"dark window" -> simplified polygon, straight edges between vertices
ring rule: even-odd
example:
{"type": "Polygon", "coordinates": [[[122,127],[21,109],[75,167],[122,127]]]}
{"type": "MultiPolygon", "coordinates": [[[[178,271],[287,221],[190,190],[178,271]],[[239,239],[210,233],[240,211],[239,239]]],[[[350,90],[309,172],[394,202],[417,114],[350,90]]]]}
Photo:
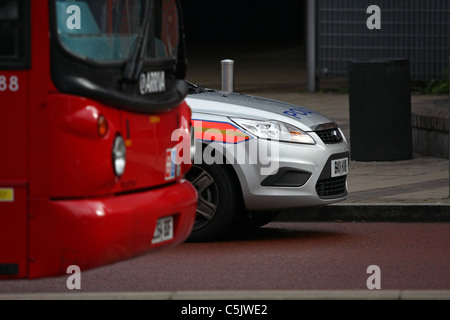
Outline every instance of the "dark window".
{"type": "Polygon", "coordinates": [[[0,0],[0,69],[25,69],[29,67],[30,53],[29,24],[30,26],[29,11],[29,0],[0,0]]]}
{"type": "Polygon", "coordinates": [[[18,28],[18,0],[4,0],[0,2],[0,58],[18,58],[18,28]]]}

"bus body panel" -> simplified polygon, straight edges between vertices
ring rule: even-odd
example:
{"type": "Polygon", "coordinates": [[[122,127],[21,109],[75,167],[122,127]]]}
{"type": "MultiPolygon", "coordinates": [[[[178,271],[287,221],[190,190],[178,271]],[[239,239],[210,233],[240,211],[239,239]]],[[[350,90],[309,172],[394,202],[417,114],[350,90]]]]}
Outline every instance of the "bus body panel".
{"type": "Polygon", "coordinates": [[[28,152],[27,148],[28,128],[27,98],[28,86],[28,74],[24,71],[4,71],[0,70],[0,99],[5,107],[1,109],[0,118],[1,137],[0,138],[0,180],[10,180],[14,179],[23,180],[27,179],[27,160],[28,152]]]}
{"type": "Polygon", "coordinates": [[[120,110],[103,106],[93,100],[64,94],[50,94],[47,108],[49,123],[46,134],[49,142],[49,149],[47,162],[49,163],[48,182],[49,198],[77,198],[89,196],[97,196],[119,192],[111,158],[113,142],[116,135],[121,131],[120,110]],[[104,116],[108,124],[108,132],[105,137],[100,137],[97,131],[97,123],[100,115],[104,116]]]}
{"type": "Polygon", "coordinates": [[[166,154],[176,147],[178,141],[172,140],[172,133],[178,129],[183,128],[188,131],[190,127],[182,127],[182,119],[189,119],[188,107],[184,102],[178,107],[162,114],[141,115],[108,107],[89,99],[59,94],[50,94],[48,108],[49,115],[48,138],[50,150],[48,154],[49,170],[50,198],[57,198],[97,196],[155,187],[172,182],[179,178],[176,174],[166,176],[166,167],[171,165],[171,159],[166,159],[166,154]],[[119,181],[113,174],[113,164],[110,156],[114,138],[120,134],[124,137],[127,148],[127,160],[125,172],[119,181]],[[101,138],[97,132],[97,120],[101,114],[108,122],[108,133],[101,138]]]}
{"type": "MultiPolygon", "coordinates": [[[[26,11],[30,16],[30,64],[24,67],[0,69],[0,230],[0,279],[37,278],[66,274],[68,265],[76,265],[85,270],[179,244],[187,238],[192,228],[196,213],[197,195],[195,188],[182,177],[191,165],[174,165],[170,160],[178,141],[172,139],[172,133],[178,130],[190,133],[191,110],[181,97],[178,107],[154,112],[142,113],[107,105],[95,100],[58,91],[51,77],[49,5],[51,1],[18,0],[21,6],[29,6],[26,11]],[[126,140],[127,162],[122,177],[115,175],[112,163],[113,140],[118,134],[126,140]],[[173,217],[173,235],[157,243],[152,243],[158,218],[173,217]],[[106,117],[108,129],[106,136],[99,135],[97,128],[99,115],[106,117]]],[[[91,69],[95,72],[95,64],[87,64],[91,69]]]]}
{"type": "Polygon", "coordinates": [[[0,219],[0,279],[4,277],[25,277],[27,273],[28,226],[27,222],[28,202],[28,136],[29,132],[28,111],[28,71],[6,71],[0,70],[0,101],[1,105],[0,112],[0,219]]]}
{"type": "Polygon", "coordinates": [[[28,237],[27,214],[28,198],[26,182],[12,182],[0,181],[0,218],[2,222],[0,225],[0,279],[5,278],[22,278],[27,276],[28,270],[28,237]]]}

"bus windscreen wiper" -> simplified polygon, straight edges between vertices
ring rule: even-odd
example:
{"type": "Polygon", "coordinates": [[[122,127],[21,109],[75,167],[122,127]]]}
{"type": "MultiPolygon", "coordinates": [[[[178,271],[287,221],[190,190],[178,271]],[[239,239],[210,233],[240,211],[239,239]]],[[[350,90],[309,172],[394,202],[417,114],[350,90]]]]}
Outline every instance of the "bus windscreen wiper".
{"type": "Polygon", "coordinates": [[[134,48],[130,55],[130,57],[126,64],[122,75],[124,80],[128,82],[135,82],[138,80],[139,74],[142,68],[146,48],[150,30],[150,22],[151,14],[153,11],[153,1],[147,0],[145,3],[145,13],[143,21],[142,27],[137,37],[134,48]]]}

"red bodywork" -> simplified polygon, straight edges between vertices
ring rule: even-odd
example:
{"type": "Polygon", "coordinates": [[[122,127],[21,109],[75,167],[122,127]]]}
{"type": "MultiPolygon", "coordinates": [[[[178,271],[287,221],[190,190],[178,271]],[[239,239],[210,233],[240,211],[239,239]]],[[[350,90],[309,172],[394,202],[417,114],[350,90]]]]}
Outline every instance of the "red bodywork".
{"type": "Polygon", "coordinates": [[[50,76],[49,12],[46,1],[31,1],[31,67],[26,70],[0,70],[0,77],[6,81],[6,90],[0,90],[0,278],[36,278],[66,274],[67,266],[76,265],[83,270],[129,258],[158,249],[167,248],[183,242],[189,236],[195,217],[197,198],[195,188],[181,177],[191,167],[183,164],[178,174],[170,179],[166,177],[167,151],[179,144],[171,139],[172,132],[178,128],[188,133],[191,114],[190,108],[183,101],[179,106],[168,111],[152,114],[135,113],[112,107],[87,98],[60,93],[53,84],[50,76]],[[119,179],[114,173],[111,157],[113,141],[116,135],[121,135],[126,142],[127,162],[124,174],[119,179]],[[152,244],[157,218],[174,216],[174,239],[152,244]],[[108,124],[107,134],[101,138],[97,132],[98,115],[104,115],[108,124]]]}

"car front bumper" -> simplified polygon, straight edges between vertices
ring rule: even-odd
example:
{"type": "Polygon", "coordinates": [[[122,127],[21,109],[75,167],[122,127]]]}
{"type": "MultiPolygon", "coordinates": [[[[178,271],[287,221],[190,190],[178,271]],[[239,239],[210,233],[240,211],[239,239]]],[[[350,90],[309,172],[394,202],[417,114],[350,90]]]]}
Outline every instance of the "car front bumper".
{"type": "MultiPolygon", "coordinates": [[[[347,165],[349,160],[349,150],[346,142],[327,145],[320,143],[311,145],[264,141],[269,145],[261,149],[276,151],[271,154],[267,152],[266,157],[262,151],[262,161],[254,161],[240,162],[234,157],[235,163],[231,163],[239,179],[246,208],[251,211],[261,211],[292,208],[311,206],[321,206],[345,200],[347,196],[347,174],[332,178],[331,171],[332,160],[337,160],[347,158],[347,165]]],[[[261,142],[264,140],[255,140],[261,142]]],[[[231,148],[239,148],[235,146],[231,148]]],[[[247,159],[251,159],[250,155],[247,159]]]]}

